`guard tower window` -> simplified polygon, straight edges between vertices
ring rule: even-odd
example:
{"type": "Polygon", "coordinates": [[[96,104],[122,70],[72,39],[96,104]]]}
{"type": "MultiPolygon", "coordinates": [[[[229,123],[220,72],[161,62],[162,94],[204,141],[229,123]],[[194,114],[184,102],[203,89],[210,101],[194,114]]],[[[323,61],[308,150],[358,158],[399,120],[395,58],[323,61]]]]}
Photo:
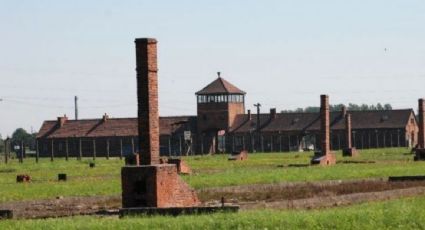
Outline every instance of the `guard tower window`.
{"type": "Polygon", "coordinates": [[[219,94],[217,95],[198,95],[197,98],[197,102],[200,103],[225,103],[229,102],[230,103],[243,103],[244,101],[244,95],[236,94],[228,94],[230,95],[223,94],[219,94]]]}

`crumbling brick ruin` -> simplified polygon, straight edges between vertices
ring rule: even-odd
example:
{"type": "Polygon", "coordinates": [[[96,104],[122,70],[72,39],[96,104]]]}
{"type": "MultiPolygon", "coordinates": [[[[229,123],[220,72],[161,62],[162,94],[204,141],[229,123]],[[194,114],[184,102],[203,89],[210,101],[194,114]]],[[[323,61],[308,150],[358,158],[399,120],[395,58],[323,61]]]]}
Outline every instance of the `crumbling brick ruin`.
{"type": "Polygon", "coordinates": [[[161,158],[160,159],[160,163],[163,164],[172,164],[176,165],[178,173],[181,174],[192,174],[192,171],[188,164],[181,158],[171,157],[163,157],[161,158]]]}
{"type": "Polygon", "coordinates": [[[331,152],[330,147],[330,124],[329,103],[329,99],[328,95],[321,95],[320,118],[321,122],[320,126],[322,128],[320,129],[321,135],[320,134],[321,142],[321,150],[320,152],[316,152],[311,161],[311,164],[330,165],[336,164],[336,158],[335,154],[331,152]]]}
{"type": "Polygon", "coordinates": [[[248,152],[245,150],[243,150],[239,152],[233,152],[228,159],[229,160],[233,160],[238,161],[247,160],[248,158],[248,152]]]}
{"type": "Polygon", "coordinates": [[[347,147],[343,149],[343,156],[352,157],[358,156],[359,155],[357,150],[356,148],[352,146],[352,138],[351,119],[351,114],[346,114],[345,117],[345,122],[346,140],[347,144],[346,142],[347,147]]]}
{"type": "Polygon", "coordinates": [[[418,126],[419,130],[418,137],[418,143],[414,150],[415,154],[414,159],[416,161],[421,160],[425,160],[425,122],[424,118],[425,114],[425,100],[422,98],[418,100],[418,115],[419,119],[418,126]]]}
{"type": "Polygon", "coordinates": [[[138,207],[155,207],[159,208],[178,207],[190,207],[199,205],[199,201],[196,194],[177,174],[177,168],[175,164],[160,164],[159,151],[159,127],[158,104],[157,54],[157,40],[149,38],[141,38],[135,40],[136,46],[136,58],[138,109],[139,149],[140,165],[132,165],[124,166],[121,171],[122,187],[122,204],[123,208],[138,207]]]}

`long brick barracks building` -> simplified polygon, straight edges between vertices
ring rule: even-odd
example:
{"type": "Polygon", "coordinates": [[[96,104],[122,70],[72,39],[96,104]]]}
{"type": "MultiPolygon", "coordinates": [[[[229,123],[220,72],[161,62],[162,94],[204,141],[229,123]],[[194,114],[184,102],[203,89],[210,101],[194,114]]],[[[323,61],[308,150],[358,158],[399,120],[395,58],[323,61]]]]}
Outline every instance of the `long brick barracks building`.
{"type": "MultiPolygon", "coordinates": [[[[160,149],[161,155],[180,155],[238,151],[245,149],[251,152],[280,152],[306,149],[319,148],[320,121],[319,113],[277,113],[275,109],[271,109],[269,113],[257,115],[245,110],[245,97],[246,93],[219,76],[218,78],[201,90],[196,93],[197,101],[197,116],[182,116],[160,117],[160,149]]],[[[53,120],[44,122],[37,136],[37,146],[40,156],[68,156],[72,157],[103,156],[121,156],[138,151],[137,138],[138,131],[137,118],[109,118],[106,114],[100,119],[69,120],[66,116],[53,120]]],[[[339,112],[332,112],[330,116],[331,132],[331,149],[338,150],[346,147],[345,114],[351,114],[352,146],[358,149],[369,148],[394,147],[411,147],[417,144],[418,127],[413,109],[373,111],[347,111],[343,109],[339,112]]]]}

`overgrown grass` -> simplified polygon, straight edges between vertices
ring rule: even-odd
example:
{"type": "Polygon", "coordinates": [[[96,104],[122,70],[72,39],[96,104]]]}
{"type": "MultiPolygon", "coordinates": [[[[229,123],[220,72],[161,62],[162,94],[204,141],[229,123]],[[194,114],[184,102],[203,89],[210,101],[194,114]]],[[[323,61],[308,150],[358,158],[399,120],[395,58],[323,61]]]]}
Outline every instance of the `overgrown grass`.
{"type": "Polygon", "coordinates": [[[95,217],[83,216],[67,218],[50,219],[42,220],[14,220],[0,221],[0,229],[120,229],[238,229],[363,229],[425,229],[425,212],[422,211],[425,204],[425,196],[420,197],[411,198],[375,203],[357,205],[320,210],[285,210],[281,211],[265,210],[259,210],[235,213],[222,213],[206,215],[199,215],[172,217],[168,216],[142,217],[131,217],[120,219],[116,217],[95,217]]]}
{"type": "MultiPolygon", "coordinates": [[[[400,175],[425,175],[425,162],[413,162],[413,157],[406,148],[395,148],[393,149],[383,149],[363,150],[359,158],[347,158],[343,159],[340,152],[337,153],[339,161],[347,160],[366,161],[375,161],[375,164],[347,164],[341,163],[331,167],[288,167],[289,164],[308,164],[312,153],[264,153],[250,154],[248,161],[227,161],[227,155],[201,156],[186,157],[187,161],[195,173],[191,175],[182,177],[193,187],[199,189],[213,187],[229,186],[233,185],[274,183],[292,181],[306,181],[384,177],[400,175]]],[[[27,159],[22,165],[15,160],[6,165],[0,162],[0,202],[15,200],[22,200],[46,198],[53,198],[57,196],[82,196],[105,195],[117,195],[121,193],[120,178],[120,171],[123,161],[113,158],[109,160],[97,158],[95,168],[89,168],[88,164],[89,160],[79,161],[71,158],[68,162],[63,159],[56,159],[53,163],[47,159],[43,159],[36,165],[33,159],[27,159]],[[16,184],[16,174],[28,173],[33,179],[32,183],[16,184]],[[68,182],[57,182],[57,173],[68,173],[68,182]]]]}
{"type": "Polygon", "coordinates": [[[196,173],[192,176],[184,177],[190,184],[197,189],[211,187],[217,187],[233,185],[271,183],[285,182],[326,180],[370,178],[394,176],[407,175],[421,175],[425,174],[425,162],[413,162],[413,157],[406,148],[390,148],[388,149],[378,149],[362,150],[359,158],[343,158],[341,152],[336,152],[337,156],[338,164],[331,167],[309,166],[303,167],[301,165],[308,165],[313,153],[265,153],[250,154],[248,161],[227,161],[227,156],[223,155],[215,156],[193,157],[186,159],[196,173]],[[370,162],[376,163],[342,163],[345,161],[370,162]],[[293,167],[297,165],[301,167],[293,167]]]}

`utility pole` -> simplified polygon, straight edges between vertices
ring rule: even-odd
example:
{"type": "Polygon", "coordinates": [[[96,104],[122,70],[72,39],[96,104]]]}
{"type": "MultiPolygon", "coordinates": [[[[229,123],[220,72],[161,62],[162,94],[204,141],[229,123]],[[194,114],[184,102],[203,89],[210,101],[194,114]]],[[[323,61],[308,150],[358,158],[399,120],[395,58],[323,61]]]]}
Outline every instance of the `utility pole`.
{"type": "Polygon", "coordinates": [[[78,98],[76,95],[74,98],[75,115],[75,120],[78,120],[78,98]]]}

